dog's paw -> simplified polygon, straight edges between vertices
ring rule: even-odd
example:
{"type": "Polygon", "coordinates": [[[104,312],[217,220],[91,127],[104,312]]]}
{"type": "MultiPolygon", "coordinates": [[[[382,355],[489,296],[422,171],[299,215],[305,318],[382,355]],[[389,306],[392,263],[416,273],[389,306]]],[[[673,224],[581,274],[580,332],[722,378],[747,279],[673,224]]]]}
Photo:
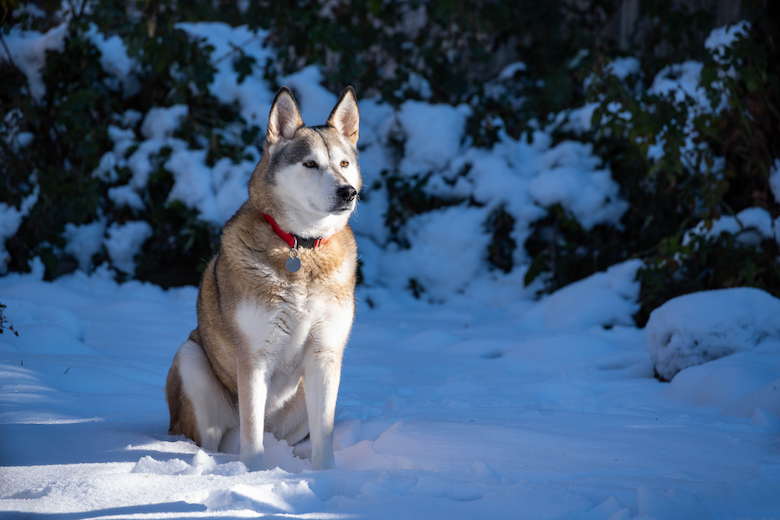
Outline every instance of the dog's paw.
{"type": "Polygon", "coordinates": [[[242,451],[239,456],[240,461],[243,462],[249,471],[260,471],[263,467],[263,451],[257,452],[244,452],[242,451]]]}
{"type": "Polygon", "coordinates": [[[320,470],[335,469],[335,460],[334,455],[332,451],[331,452],[312,456],[312,469],[316,470],[320,470]]]}

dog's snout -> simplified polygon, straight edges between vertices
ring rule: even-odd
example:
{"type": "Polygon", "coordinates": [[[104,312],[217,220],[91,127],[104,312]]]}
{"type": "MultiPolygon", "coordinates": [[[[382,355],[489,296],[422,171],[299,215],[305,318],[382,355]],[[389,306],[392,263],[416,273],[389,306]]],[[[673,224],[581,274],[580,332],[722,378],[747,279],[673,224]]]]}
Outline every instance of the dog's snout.
{"type": "Polygon", "coordinates": [[[354,200],[357,196],[357,192],[354,187],[350,186],[342,186],[337,189],[337,196],[341,201],[346,202],[350,202],[354,200]]]}

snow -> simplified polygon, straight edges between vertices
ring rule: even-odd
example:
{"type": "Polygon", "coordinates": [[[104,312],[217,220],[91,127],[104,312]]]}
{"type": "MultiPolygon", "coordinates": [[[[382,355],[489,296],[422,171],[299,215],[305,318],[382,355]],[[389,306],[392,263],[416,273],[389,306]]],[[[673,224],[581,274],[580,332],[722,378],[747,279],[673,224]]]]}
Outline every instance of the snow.
{"type": "MultiPolygon", "coordinates": [[[[446,200],[451,198],[472,199],[490,211],[503,207],[516,221],[511,237],[517,245],[524,244],[532,230],[532,224],[546,215],[545,207],[559,204],[588,231],[598,224],[620,226],[620,219],[627,209],[627,202],[620,197],[619,188],[607,167],[600,167],[601,160],[593,154],[592,145],[573,141],[563,141],[554,145],[549,132],[535,131],[531,145],[524,136],[516,140],[505,135],[491,149],[469,148],[453,159],[446,170],[434,173],[424,187],[425,191],[446,200]]],[[[487,239],[473,226],[466,226],[458,235],[461,241],[478,244],[487,239]]],[[[529,263],[523,247],[515,249],[514,265],[522,267],[529,263]]],[[[459,292],[463,287],[458,283],[448,284],[442,279],[437,291],[459,292]]],[[[390,250],[383,253],[392,257],[396,251],[390,250]]],[[[417,225],[413,219],[406,227],[417,225]]],[[[485,223],[486,215],[479,223],[485,223]]],[[[482,214],[476,211],[471,214],[482,214]]]]}
{"type": "Polygon", "coordinates": [[[517,72],[525,72],[527,69],[527,65],[521,61],[517,61],[507,65],[500,71],[498,75],[498,79],[503,80],[510,80],[514,78],[517,72]]]}
{"type": "Polygon", "coordinates": [[[9,254],[5,246],[6,240],[14,236],[18,230],[24,218],[28,216],[37,202],[40,190],[37,184],[34,191],[22,200],[18,208],[0,201],[0,275],[7,273],[7,264],[10,259],[9,254]]]}
{"type": "Polygon", "coordinates": [[[310,125],[324,124],[337,101],[337,96],[320,85],[323,80],[322,74],[317,66],[311,65],[293,74],[280,78],[280,84],[288,86],[293,92],[303,120],[305,124],[310,125]]]}
{"type": "Polygon", "coordinates": [[[591,131],[593,126],[592,121],[593,115],[600,103],[590,102],[581,107],[573,109],[565,110],[557,114],[556,119],[553,123],[553,126],[559,126],[561,131],[568,131],[580,134],[586,132],[591,131]]]}
{"type": "Polygon", "coordinates": [[[774,197],[775,201],[780,201],[780,158],[776,158],[770,168],[769,173],[769,183],[771,191],[774,197]]]}
{"type": "Polygon", "coordinates": [[[140,252],[144,242],[152,236],[152,229],[150,224],[145,221],[131,221],[124,224],[112,223],[107,230],[107,237],[104,242],[108,255],[115,267],[122,272],[132,276],[134,275],[136,266],[135,262],[135,258],[140,252]]]}
{"type": "Polygon", "coordinates": [[[633,326],[632,316],[639,310],[638,301],[640,285],[636,277],[638,271],[642,266],[642,260],[632,260],[619,264],[613,265],[604,272],[597,273],[577,282],[569,284],[543,300],[526,313],[526,319],[533,317],[538,320],[540,325],[553,330],[575,330],[596,327],[610,327],[616,325],[633,326]],[[593,305],[594,300],[600,304],[593,305]]]}
{"type": "Polygon", "coordinates": [[[624,80],[631,75],[637,75],[641,73],[641,64],[638,58],[630,56],[626,57],[618,57],[608,63],[605,67],[605,72],[616,77],[621,80],[624,80]]]}
{"type": "MultiPolygon", "coordinates": [[[[618,226],[626,207],[607,165],[602,165],[590,144],[568,141],[554,144],[550,131],[535,131],[530,145],[524,135],[515,140],[504,134],[492,148],[471,148],[466,127],[472,108],[408,100],[397,109],[376,99],[361,99],[361,163],[365,187],[360,207],[352,222],[361,242],[366,245],[364,262],[406,268],[369,270],[372,286],[406,287],[412,277],[440,301],[467,292],[481,299],[488,282],[515,287],[516,281],[492,274],[476,276],[489,270],[484,249],[491,238],[485,224],[489,212],[502,208],[517,221],[511,237],[517,245],[513,259],[518,273],[526,269],[529,262],[523,246],[537,220],[544,217],[550,205],[559,204],[588,231],[598,224],[618,226]],[[463,204],[442,213],[450,221],[464,223],[459,230],[445,224],[437,212],[409,219],[398,235],[413,240],[410,251],[389,244],[391,236],[386,225],[388,193],[382,172],[403,177],[428,177],[422,191],[446,201],[473,200],[484,209],[463,204]],[[449,257],[462,257],[460,264],[465,270],[450,269],[451,276],[441,276],[441,250],[449,257]],[[467,255],[453,246],[452,233],[469,246],[467,255]]],[[[234,162],[222,157],[212,165],[207,164],[207,150],[173,136],[189,115],[187,105],[157,106],[143,114],[132,110],[116,115],[108,133],[114,148],[104,154],[92,175],[108,183],[108,199],[118,208],[130,208],[136,217],[143,214],[150,175],[163,169],[173,176],[173,184],[166,201],[181,203],[210,225],[218,229],[247,198],[246,185],[260,154],[255,146],[247,146],[242,154],[250,159],[234,162]],[[120,185],[129,169],[130,178],[120,185]]],[[[275,89],[264,77],[263,66],[274,53],[266,44],[267,32],[217,23],[181,23],[176,26],[195,39],[213,47],[212,62],[216,70],[208,91],[223,104],[237,107],[248,124],[264,127],[275,89]],[[249,75],[240,80],[232,62],[243,56],[255,60],[249,75]]],[[[276,80],[292,88],[307,124],[324,123],[338,96],[322,87],[323,76],[317,66],[311,65],[276,80]]],[[[137,69],[120,40],[91,31],[89,36],[100,50],[109,75],[129,90],[137,69]]],[[[240,127],[219,130],[226,141],[239,146],[240,127]]],[[[578,127],[589,126],[594,106],[587,106],[576,116],[578,127]]],[[[613,67],[618,75],[635,67],[628,57],[613,67]]],[[[93,247],[78,261],[81,269],[90,270],[93,247]]],[[[124,259],[120,271],[133,272],[127,255],[108,255],[124,259]]],[[[506,74],[523,69],[523,63],[509,64],[506,74]]],[[[112,235],[110,241],[115,252],[123,247],[112,235]]]]}
{"type": "Polygon", "coordinates": [[[409,74],[408,79],[396,93],[400,95],[406,92],[416,93],[421,99],[426,100],[430,99],[433,95],[433,91],[429,81],[422,75],[415,72],[409,74]]]}
{"type": "Polygon", "coordinates": [[[176,27],[186,32],[194,39],[205,39],[207,44],[213,46],[215,50],[212,55],[216,72],[213,80],[209,87],[210,92],[223,104],[229,106],[237,104],[242,117],[251,125],[257,125],[265,130],[267,120],[274,94],[264,77],[263,67],[267,59],[273,59],[273,51],[263,45],[268,33],[263,30],[251,30],[246,26],[232,27],[224,23],[217,22],[177,23],[176,27]],[[255,59],[255,65],[252,69],[252,73],[239,82],[237,75],[233,68],[233,58],[238,56],[237,48],[246,55],[255,59]]]}
{"type": "MultiPolygon", "coordinates": [[[[167,137],[171,137],[188,115],[189,109],[187,105],[178,104],[167,107],[154,107],[147,112],[141,127],[141,132],[146,139],[163,139],[167,137]]],[[[132,137],[130,133],[124,134],[132,137]]]]}
{"type": "Polygon", "coordinates": [[[681,296],[671,299],[652,312],[646,327],[647,348],[658,374],[669,381],[681,370],[742,351],[766,348],[774,353],[775,358],[780,356],[780,300],[759,289],[745,287],[700,292],[681,296]]]}
{"type": "Polygon", "coordinates": [[[63,235],[66,241],[64,251],[74,257],[77,261],[80,269],[85,272],[89,272],[93,266],[92,257],[102,251],[104,236],[106,229],[106,223],[104,219],[100,219],[90,223],[77,226],[72,223],[67,223],[63,235]]]}
{"type": "Polygon", "coordinates": [[[380,257],[379,272],[373,282],[381,280],[386,284],[402,289],[406,288],[412,278],[425,289],[428,296],[435,300],[441,300],[451,293],[461,291],[480,273],[490,237],[481,232],[488,215],[484,209],[455,206],[415,216],[408,222],[410,249],[391,248],[386,255],[380,257]]]}
{"type": "Polygon", "coordinates": [[[470,107],[463,105],[456,107],[443,104],[430,104],[418,101],[408,100],[402,104],[397,114],[398,121],[405,139],[404,146],[404,156],[399,169],[406,174],[424,173],[445,169],[453,158],[459,155],[462,137],[464,133],[466,120],[470,113],[470,107]]]}
{"type": "Polygon", "coordinates": [[[773,224],[771,216],[766,209],[759,207],[751,207],[741,211],[734,216],[723,216],[712,220],[711,226],[708,230],[706,222],[702,221],[684,234],[682,242],[683,246],[689,244],[693,235],[698,235],[708,237],[717,237],[722,233],[732,234],[738,242],[750,246],[758,246],[762,240],[773,239],[773,224]]]}
{"type": "Polygon", "coordinates": [[[165,168],[174,174],[174,184],[169,193],[167,202],[180,201],[186,206],[197,210],[203,220],[220,223],[214,198],[211,181],[212,171],[205,163],[208,150],[200,150],[180,149],[173,152],[165,163],[165,168]]]}
{"type": "Polygon", "coordinates": [[[747,36],[751,26],[750,22],[744,20],[734,24],[713,29],[705,40],[704,47],[712,53],[717,59],[723,56],[727,48],[731,46],[740,36],[747,36]]]}
{"type": "MultiPolygon", "coordinates": [[[[683,370],[668,384],[654,379],[644,331],[628,324],[636,301],[635,264],[628,262],[539,301],[519,300],[512,305],[490,306],[466,298],[447,305],[429,305],[383,289],[360,289],[355,327],[344,360],[335,431],[336,470],[311,472],[307,441],[293,448],[266,436],[268,469],[249,473],[234,454],[205,452],[186,439],[167,435],[168,419],[162,388],[173,354],[195,324],[196,287],[167,289],[133,281],[118,285],[103,268],[88,276],[79,272],[45,283],[40,266],[31,274],[0,277],[0,292],[9,319],[20,335],[0,335],[1,396],[0,510],[13,517],[32,514],[74,517],[177,518],[285,516],[295,518],[494,518],[601,519],[773,518],[780,514],[780,454],[770,446],[780,430],[777,390],[780,367],[778,349],[756,348],[683,370]]],[[[754,305],[743,314],[768,315],[773,312],[760,298],[747,297],[754,305]]],[[[695,315],[699,305],[681,307],[695,315]]]]}
{"type": "Polygon", "coordinates": [[[128,207],[136,211],[142,211],[145,207],[145,203],[139,194],[129,185],[122,185],[109,188],[107,194],[109,199],[119,208],[128,207]]]}
{"type": "Polygon", "coordinates": [[[126,98],[135,94],[140,90],[140,85],[135,79],[132,73],[138,66],[137,62],[128,56],[124,43],[121,37],[117,35],[113,35],[108,37],[98,32],[98,26],[91,23],[86,35],[98,49],[101,53],[100,62],[104,71],[114,78],[115,83],[109,84],[115,88],[120,84],[124,87],[126,98]]]}
{"type": "Polygon", "coordinates": [[[590,230],[597,224],[609,223],[618,227],[620,219],[628,208],[628,203],[620,198],[618,185],[612,178],[609,169],[599,169],[598,164],[602,161],[592,153],[593,149],[592,144],[573,141],[564,141],[544,154],[540,159],[540,174],[530,182],[529,191],[532,197],[542,206],[560,204],[572,213],[585,230],[590,230]]]}
{"type": "MultiPolygon", "coordinates": [[[[719,99],[709,99],[706,90],[701,84],[704,64],[699,61],[689,60],[682,63],[668,65],[659,71],[647,93],[655,95],[669,97],[674,103],[679,104],[689,101],[686,120],[682,122],[685,139],[679,150],[682,162],[689,171],[719,175],[723,173],[725,162],[724,157],[712,156],[712,166],[708,165],[709,161],[699,161],[700,152],[706,152],[707,147],[694,125],[694,119],[701,114],[717,114],[727,107],[731,97],[726,82],[726,77],[735,78],[737,73],[732,67],[725,71],[720,68],[717,72],[717,77],[710,86],[715,92],[720,92],[719,99]]],[[[713,29],[706,39],[704,45],[716,62],[720,62],[726,54],[726,49],[734,43],[740,35],[747,35],[750,29],[750,23],[742,21],[734,25],[713,29]]],[[[650,143],[647,156],[649,159],[660,160],[665,154],[665,135],[667,130],[665,127],[655,138],[655,143],[650,143]]]]}
{"type": "MultiPolygon", "coordinates": [[[[142,197],[150,176],[160,166],[173,175],[173,186],[168,195],[167,202],[180,202],[186,207],[196,211],[199,218],[215,226],[223,225],[247,198],[246,185],[259,157],[258,149],[250,146],[244,150],[244,155],[251,158],[234,163],[226,158],[219,159],[213,167],[206,164],[207,150],[190,148],[186,142],[173,136],[187,118],[190,109],[186,104],[152,108],[144,115],[129,109],[120,119],[122,126],[132,127],[143,119],[138,137],[131,128],[109,126],[109,136],[114,143],[114,150],[105,153],[93,175],[109,182],[116,182],[119,178],[117,170],[125,166],[132,172],[129,184],[109,187],[108,198],[119,207],[128,207],[137,212],[146,208],[142,197]],[[165,148],[170,150],[170,155],[160,160],[159,155],[165,148]]],[[[215,48],[213,55],[216,72],[209,89],[216,98],[228,105],[237,104],[242,115],[251,125],[266,121],[273,95],[260,67],[254,67],[252,73],[239,83],[231,60],[239,54],[238,49],[255,59],[257,64],[262,65],[271,54],[263,45],[266,33],[262,31],[254,32],[244,26],[234,28],[222,23],[176,24],[194,39],[203,39],[215,48]]],[[[306,86],[306,81],[319,80],[310,72],[299,72],[302,89],[306,86]]],[[[318,103],[323,100],[311,97],[306,105],[322,110],[318,103]]],[[[307,92],[324,91],[321,86],[309,86],[307,92]]],[[[224,136],[227,141],[231,141],[230,129],[225,129],[224,136]]],[[[123,69],[132,76],[133,67],[132,63],[123,69]]],[[[122,47],[114,46],[111,52],[121,54],[122,47]]],[[[120,270],[130,269],[130,264],[126,261],[120,270]]],[[[114,249],[121,247],[114,239],[114,249]]],[[[334,102],[336,97],[327,92],[334,102]]]]}
{"type": "Polygon", "coordinates": [[[0,62],[11,62],[24,73],[32,97],[38,102],[43,99],[46,89],[43,79],[43,70],[46,60],[46,51],[62,52],[68,31],[67,23],[63,23],[42,34],[37,31],[22,31],[15,27],[11,28],[8,34],[2,36],[11,56],[6,52],[0,52],[0,62]]]}
{"type": "Polygon", "coordinates": [[[12,16],[17,19],[22,17],[23,15],[27,15],[31,18],[38,18],[38,19],[46,17],[46,12],[33,4],[29,3],[24,3],[26,4],[22,4],[12,12],[12,16]]]}
{"type": "MultiPolygon", "coordinates": [[[[252,160],[235,163],[226,158],[221,158],[214,166],[212,173],[212,186],[214,186],[214,203],[220,224],[228,220],[248,198],[247,187],[248,182],[255,167],[256,161],[252,160]]],[[[259,155],[255,152],[254,156],[259,160],[259,155]]],[[[253,150],[247,149],[248,153],[253,150]]]]}
{"type": "Polygon", "coordinates": [[[648,89],[648,93],[664,96],[670,95],[676,103],[681,103],[687,98],[693,98],[698,104],[703,105],[708,104],[705,92],[699,85],[703,66],[701,62],[691,60],[680,64],[675,64],[666,66],[656,75],[650,88],[648,89]]]}

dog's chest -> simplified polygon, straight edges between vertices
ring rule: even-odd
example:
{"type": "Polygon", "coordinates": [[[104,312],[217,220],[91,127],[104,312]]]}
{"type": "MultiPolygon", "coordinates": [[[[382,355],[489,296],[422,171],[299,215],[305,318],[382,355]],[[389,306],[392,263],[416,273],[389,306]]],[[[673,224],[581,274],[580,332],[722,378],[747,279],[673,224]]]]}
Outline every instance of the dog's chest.
{"type": "Polygon", "coordinates": [[[256,301],[246,300],[239,305],[236,311],[236,322],[244,338],[243,344],[249,353],[266,360],[269,369],[273,372],[288,372],[292,378],[298,372],[302,363],[306,348],[319,329],[318,325],[327,317],[327,306],[322,297],[310,294],[303,288],[292,287],[271,301],[256,301]]]}

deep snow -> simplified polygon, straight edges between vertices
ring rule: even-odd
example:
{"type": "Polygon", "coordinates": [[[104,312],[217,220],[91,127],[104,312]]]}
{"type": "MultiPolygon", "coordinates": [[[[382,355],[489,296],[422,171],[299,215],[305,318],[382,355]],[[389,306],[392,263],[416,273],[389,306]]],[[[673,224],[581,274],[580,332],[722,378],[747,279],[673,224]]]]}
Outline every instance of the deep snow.
{"type": "Polygon", "coordinates": [[[368,518],[721,519],[780,517],[780,420],[759,406],[778,402],[780,343],[759,351],[747,351],[681,371],[670,384],[655,380],[643,330],[626,325],[636,303],[635,263],[629,262],[574,284],[537,303],[524,298],[494,308],[464,297],[447,305],[432,305],[382,290],[361,288],[356,323],[346,354],[337,410],[336,471],[312,472],[304,443],[293,450],[267,436],[267,470],[251,473],[231,454],[204,453],[186,439],[167,436],[167,413],[162,387],[173,354],[195,323],[195,287],[166,290],[136,281],[118,285],[103,268],[90,277],[79,272],[47,283],[34,274],[0,277],[0,295],[19,338],[6,331],[0,338],[1,408],[0,415],[0,514],[10,518],[171,518],[280,516],[298,518],[368,518]]]}

